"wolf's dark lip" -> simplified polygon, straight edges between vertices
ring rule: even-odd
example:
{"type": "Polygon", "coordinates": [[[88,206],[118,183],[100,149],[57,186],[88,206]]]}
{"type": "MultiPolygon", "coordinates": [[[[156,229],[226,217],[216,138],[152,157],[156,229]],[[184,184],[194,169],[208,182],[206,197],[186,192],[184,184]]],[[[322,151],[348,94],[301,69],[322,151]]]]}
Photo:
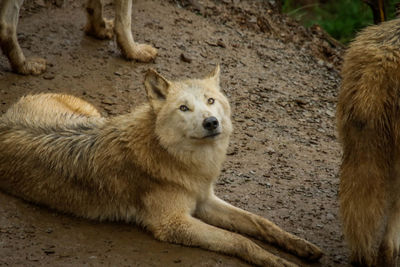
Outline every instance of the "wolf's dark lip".
{"type": "Polygon", "coordinates": [[[215,137],[221,134],[220,132],[216,132],[218,133],[214,133],[203,137],[204,138],[202,139],[215,137]]]}
{"type": "Polygon", "coordinates": [[[221,132],[215,132],[217,133],[213,133],[202,137],[189,137],[192,139],[203,140],[201,139],[213,138],[221,134],[221,132]]]}

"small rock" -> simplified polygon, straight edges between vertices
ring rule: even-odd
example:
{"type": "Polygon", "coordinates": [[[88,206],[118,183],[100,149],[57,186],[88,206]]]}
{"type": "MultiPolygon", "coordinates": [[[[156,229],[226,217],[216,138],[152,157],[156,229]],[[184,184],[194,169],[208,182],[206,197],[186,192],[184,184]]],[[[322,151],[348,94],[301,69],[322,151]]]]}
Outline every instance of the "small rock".
{"type": "Polygon", "coordinates": [[[274,154],[275,152],[275,151],[272,147],[268,147],[265,152],[266,153],[270,155],[274,154]]]}
{"type": "Polygon", "coordinates": [[[327,110],[325,113],[330,117],[334,117],[335,116],[334,112],[330,111],[331,110],[327,110]]]}
{"type": "Polygon", "coordinates": [[[42,77],[46,80],[51,80],[55,78],[55,76],[51,74],[47,74],[42,77]]]}
{"type": "Polygon", "coordinates": [[[328,220],[334,220],[335,218],[335,217],[332,213],[328,213],[326,217],[328,220]]]}
{"type": "Polygon", "coordinates": [[[302,107],[308,104],[305,100],[301,99],[297,98],[299,99],[295,99],[295,103],[299,106],[302,107]]]}
{"type": "Polygon", "coordinates": [[[237,154],[238,150],[238,147],[234,146],[235,147],[231,146],[228,148],[227,155],[229,155],[229,156],[237,154]]]}
{"type": "Polygon", "coordinates": [[[190,63],[192,62],[192,58],[191,58],[188,56],[182,53],[180,56],[180,58],[183,62],[190,63]]]}
{"type": "Polygon", "coordinates": [[[44,248],[42,248],[43,252],[47,255],[50,255],[55,253],[55,249],[54,251],[55,246],[54,245],[50,245],[44,248]]]}
{"type": "Polygon", "coordinates": [[[214,47],[218,46],[218,44],[210,41],[204,41],[210,46],[214,46],[214,47]]]}
{"type": "Polygon", "coordinates": [[[220,39],[217,41],[217,45],[223,48],[226,48],[226,45],[222,39],[220,39]]]}
{"type": "Polygon", "coordinates": [[[116,102],[110,99],[105,99],[101,100],[102,105],[103,104],[110,105],[114,105],[115,103],[116,102]]]}
{"type": "Polygon", "coordinates": [[[330,63],[328,63],[327,62],[326,67],[330,70],[334,69],[334,65],[330,63]]]}

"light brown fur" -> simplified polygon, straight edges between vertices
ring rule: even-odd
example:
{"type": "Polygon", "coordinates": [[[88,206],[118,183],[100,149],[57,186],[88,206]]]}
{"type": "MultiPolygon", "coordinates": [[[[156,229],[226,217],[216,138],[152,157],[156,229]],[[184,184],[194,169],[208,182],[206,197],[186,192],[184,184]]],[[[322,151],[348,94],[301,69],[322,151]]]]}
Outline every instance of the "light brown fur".
{"type": "Polygon", "coordinates": [[[226,153],[232,128],[230,118],[230,107],[228,101],[219,89],[219,67],[208,78],[172,82],[167,80],[154,71],[148,71],[144,82],[149,101],[128,114],[110,118],[99,117],[93,106],[72,96],[43,94],[25,97],[11,107],[0,119],[0,188],[9,193],[35,203],[40,203],[56,210],[95,220],[116,220],[139,224],[153,234],[159,240],[207,249],[236,256],[253,264],[264,266],[296,266],[291,263],[268,252],[249,239],[235,232],[245,234],[277,245],[301,257],[312,260],[320,258],[322,253],[316,246],[283,230],[264,218],[232,206],[215,196],[212,186],[219,175],[226,153]],[[220,123],[210,131],[204,123],[213,116],[220,123]]]}
{"type": "MultiPolygon", "coordinates": [[[[131,29],[132,0],[115,0],[115,28],[114,21],[103,18],[103,0],[87,0],[86,10],[87,18],[87,23],[85,27],[85,33],[100,39],[111,39],[115,32],[118,45],[126,59],[133,60],[137,60],[143,62],[148,62],[154,59],[157,54],[157,50],[151,46],[146,44],[140,44],[135,42],[132,36],[131,29]]],[[[26,75],[30,74],[37,75],[43,73],[46,68],[46,60],[39,58],[26,59],[19,45],[17,38],[17,27],[19,16],[19,12],[24,0],[2,0],[0,3],[0,46],[3,52],[8,58],[12,68],[15,72],[26,75]]]]}
{"type": "Polygon", "coordinates": [[[356,264],[368,266],[397,266],[397,254],[399,253],[400,217],[400,113],[399,105],[400,87],[400,19],[369,27],[359,34],[351,45],[346,54],[342,72],[343,78],[337,108],[337,122],[340,139],[343,149],[343,157],[340,172],[340,188],[339,192],[340,210],[345,237],[351,249],[351,260],[356,264]],[[384,235],[380,234],[384,227],[384,235]]]}

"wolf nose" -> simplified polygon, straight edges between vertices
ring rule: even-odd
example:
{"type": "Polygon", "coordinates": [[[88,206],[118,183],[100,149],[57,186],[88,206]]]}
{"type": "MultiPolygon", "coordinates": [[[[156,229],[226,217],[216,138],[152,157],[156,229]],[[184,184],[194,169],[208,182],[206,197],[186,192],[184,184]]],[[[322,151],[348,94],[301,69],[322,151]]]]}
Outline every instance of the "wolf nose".
{"type": "Polygon", "coordinates": [[[210,117],[209,117],[205,119],[204,119],[203,123],[203,127],[207,130],[211,131],[216,129],[219,125],[218,119],[216,117],[212,116],[210,117]]]}

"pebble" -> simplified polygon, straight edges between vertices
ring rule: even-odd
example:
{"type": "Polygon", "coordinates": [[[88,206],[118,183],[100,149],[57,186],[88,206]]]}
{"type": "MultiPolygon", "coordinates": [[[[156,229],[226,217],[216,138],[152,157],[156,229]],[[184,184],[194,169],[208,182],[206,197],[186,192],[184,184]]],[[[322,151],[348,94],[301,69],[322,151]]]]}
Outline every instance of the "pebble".
{"type": "Polygon", "coordinates": [[[56,77],[52,74],[45,74],[43,77],[43,79],[48,80],[52,80],[56,77]]]}
{"type": "Polygon", "coordinates": [[[182,61],[188,63],[192,63],[192,58],[183,53],[180,55],[181,62],[182,61]]]}

